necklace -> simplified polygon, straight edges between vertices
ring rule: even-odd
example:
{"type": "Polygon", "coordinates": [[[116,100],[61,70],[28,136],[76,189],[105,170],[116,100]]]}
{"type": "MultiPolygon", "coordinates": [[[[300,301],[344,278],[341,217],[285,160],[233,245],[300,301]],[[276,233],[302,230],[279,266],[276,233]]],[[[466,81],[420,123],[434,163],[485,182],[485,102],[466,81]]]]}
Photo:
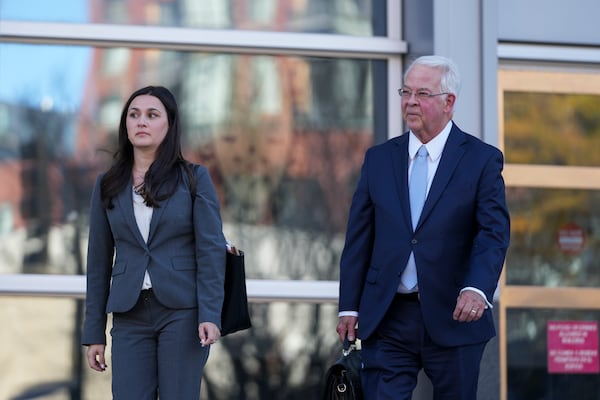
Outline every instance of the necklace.
{"type": "Polygon", "coordinates": [[[138,195],[143,196],[145,192],[144,182],[141,183],[137,185],[133,185],[133,192],[138,195]]]}

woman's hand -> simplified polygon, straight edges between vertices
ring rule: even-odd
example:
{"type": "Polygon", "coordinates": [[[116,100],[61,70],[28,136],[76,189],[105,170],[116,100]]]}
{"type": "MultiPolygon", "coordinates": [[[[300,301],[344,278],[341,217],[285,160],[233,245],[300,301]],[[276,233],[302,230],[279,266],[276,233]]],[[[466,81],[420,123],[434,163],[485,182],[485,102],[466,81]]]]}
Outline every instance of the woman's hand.
{"type": "Polygon", "coordinates": [[[88,346],[87,354],[87,358],[89,366],[93,369],[97,371],[102,372],[106,370],[105,354],[105,350],[106,346],[103,344],[94,344],[88,346]]]}
{"type": "Polygon", "coordinates": [[[200,341],[201,340],[202,347],[213,344],[217,342],[221,336],[220,330],[214,323],[208,322],[201,322],[198,328],[200,341]]]}

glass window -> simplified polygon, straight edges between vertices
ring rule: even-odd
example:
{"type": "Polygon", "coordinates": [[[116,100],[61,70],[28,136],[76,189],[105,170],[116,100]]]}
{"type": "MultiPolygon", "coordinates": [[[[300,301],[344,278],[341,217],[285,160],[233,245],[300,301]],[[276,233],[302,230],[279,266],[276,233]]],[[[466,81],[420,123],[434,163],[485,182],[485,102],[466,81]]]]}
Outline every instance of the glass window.
{"type": "Polygon", "coordinates": [[[511,244],[508,250],[506,266],[506,284],[513,285],[563,286],[584,287],[600,287],[600,271],[598,267],[600,254],[600,190],[551,189],[516,187],[507,187],[507,200],[511,215],[511,244]]]}
{"type": "Polygon", "coordinates": [[[272,0],[204,0],[200,1],[188,0],[100,0],[87,2],[79,0],[58,0],[51,2],[42,2],[34,0],[3,0],[0,4],[0,15],[2,19],[38,21],[123,24],[134,25],[171,26],[210,29],[229,29],[342,34],[361,36],[385,35],[385,26],[375,26],[375,24],[384,24],[385,18],[373,17],[385,14],[385,3],[369,0],[314,0],[294,1],[272,0]]]}
{"type": "Polygon", "coordinates": [[[597,111],[600,107],[600,94],[573,94],[507,91],[504,95],[504,143],[507,163],[528,164],[539,164],[563,166],[600,166],[600,115],[597,111]]]}
{"type": "Polygon", "coordinates": [[[595,111],[600,104],[600,75],[594,66],[543,64],[535,65],[505,65],[499,72],[500,133],[507,163],[504,171],[507,187],[507,200],[511,216],[511,240],[500,292],[501,324],[506,330],[499,337],[505,341],[506,357],[503,361],[503,388],[507,399],[600,399],[600,389],[597,372],[583,371],[573,372],[573,364],[563,365],[564,370],[555,367],[561,362],[551,356],[559,351],[548,338],[550,324],[563,323],[568,325],[595,324],[599,319],[598,301],[600,278],[597,261],[600,257],[600,237],[598,228],[600,220],[600,159],[595,149],[600,145],[600,122],[595,111]]]}
{"type": "Polygon", "coordinates": [[[600,103],[600,75],[598,71],[564,65],[562,69],[552,66],[513,66],[499,71],[501,115],[501,132],[506,160],[505,175],[507,186],[507,198],[511,215],[511,245],[508,251],[505,276],[507,285],[531,285],[551,287],[598,287],[600,279],[596,261],[600,250],[597,225],[600,220],[598,205],[600,190],[600,153],[595,149],[600,148],[600,120],[596,111],[600,103]]]}
{"type": "Polygon", "coordinates": [[[77,302],[71,299],[46,298],[0,297],[0,320],[5,322],[0,332],[0,339],[5,344],[0,347],[0,361],[2,365],[2,385],[0,385],[0,399],[22,399],[45,398],[59,399],[78,398],[71,396],[71,390],[77,391],[82,382],[77,376],[81,369],[81,349],[78,332],[81,321],[81,309],[77,302]]]}
{"type": "Polygon", "coordinates": [[[132,91],[148,84],[159,84],[169,87],[176,95],[182,114],[185,157],[208,166],[220,197],[225,235],[246,253],[248,278],[317,279],[336,279],[349,205],[365,151],[374,141],[373,97],[385,97],[386,93],[373,93],[374,86],[386,91],[385,85],[373,85],[373,62],[366,60],[218,54],[115,48],[0,44],[0,53],[13,55],[0,59],[0,176],[14,185],[0,187],[0,259],[3,273],[80,273],[87,232],[86,216],[90,193],[96,177],[106,166],[114,143],[122,105],[132,91]],[[47,57],[38,57],[41,48],[47,57]]]}
{"type": "Polygon", "coordinates": [[[521,309],[508,309],[506,313],[507,327],[507,400],[536,399],[554,400],[573,399],[600,400],[600,381],[597,373],[548,373],[548,351],[547,328],[549,321],[600,321],[600,311],[596,310],[535,309],[523,308],[521,309]]]}
{"type": "MultiPolygon", "coordinates": [[[[254,325],[252,329],[230,335],[213,346],[203,378],[201,399],[217,400],[258,399],[316,399],[321,397],[322,379],[326,370],[341,354],[341,346],[335,332],[337,320],[337,305],[275,302],[250,305],[254,325]]],[[[0,399],[30,399],[34,398],[55,399],[110,399],[111,381],[110,334],[106,352],[108,369],[105,373],[97,373],[89,368],[85,359],[85,348],[79,345],[79,329],[82,315],[81,301],[69,299],[14,297],[0,297],[0,321],[11,321],[0,332],[0,338],[6,345],[0,346],[0,360],[3,366],[0,399]]]]}
{"type": "Polygon", "coordinates": [[[57,0],[50,3],[37,0],[2,0],[0,3],[0,19],[13,20],[43,21],[80,23],[88,21],[91,5],[96,1],[64,0],[57,0]]]}
{"type": "Polygon", "coordinates": [[[335,333],[335,327],[337,323],[337,304],[309,304],[274,302],[267,304],[254,304],[250,307],[253,318],[253,328],[227,337],[220,341],[211,353],[204,375],[202,398],[217,400],[260,399],[319,399],[322,395],[323,376],[330,365],[341,356],[341,345],[335,333]]]}

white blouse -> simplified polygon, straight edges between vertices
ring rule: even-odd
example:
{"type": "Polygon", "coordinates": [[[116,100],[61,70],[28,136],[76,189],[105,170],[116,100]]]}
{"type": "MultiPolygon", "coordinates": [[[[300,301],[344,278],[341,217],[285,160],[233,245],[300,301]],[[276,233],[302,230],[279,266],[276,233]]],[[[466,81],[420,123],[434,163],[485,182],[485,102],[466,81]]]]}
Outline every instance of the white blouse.
{"type": "MultiPolygon", "coordinates": [[[[142,196],[138,194],[132,188],[133,198],[133,202],[134,214],[138,228],[145,242],[147,242],[149,234],[150,224],[153,212],[153,208],[146,205],[142,196]]],[[[142,285],[142,289],[148,289],[152,287],[152,283],[147,270],[145,273],[144,280],[142,285]]]]}

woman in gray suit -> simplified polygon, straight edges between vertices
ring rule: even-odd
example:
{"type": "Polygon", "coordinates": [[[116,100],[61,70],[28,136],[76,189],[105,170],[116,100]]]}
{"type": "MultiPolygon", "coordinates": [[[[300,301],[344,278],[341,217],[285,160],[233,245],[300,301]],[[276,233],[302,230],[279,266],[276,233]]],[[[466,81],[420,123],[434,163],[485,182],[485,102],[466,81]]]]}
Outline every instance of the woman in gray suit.
{"type": "Polygon", "coordinates": [[[87,346],[88,365],[97,372],[107,369],[105,358],[107,313],[112,313],[112,390],[114,399],[137,400],[152,399],[171,400],[199,399],[203,368],[208,358],[210,345],[219,340],[224,278],[226,244],[223,234],[217,195],[206,168],[186,162],[181,153],[181,135],[177,104],[173,95],[167,88],[148,86],[131,94],[122,111],[118,135],[118,148],[111,168],[97,179],[91,200],[89,240],[88,244],[86,314],[81,342],[87,346]]]}

